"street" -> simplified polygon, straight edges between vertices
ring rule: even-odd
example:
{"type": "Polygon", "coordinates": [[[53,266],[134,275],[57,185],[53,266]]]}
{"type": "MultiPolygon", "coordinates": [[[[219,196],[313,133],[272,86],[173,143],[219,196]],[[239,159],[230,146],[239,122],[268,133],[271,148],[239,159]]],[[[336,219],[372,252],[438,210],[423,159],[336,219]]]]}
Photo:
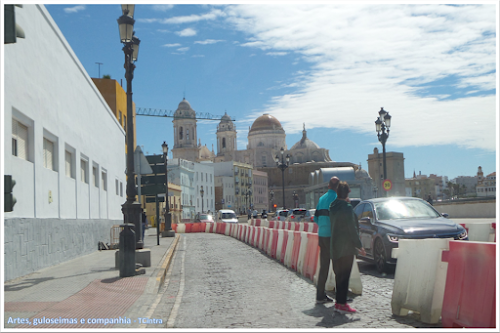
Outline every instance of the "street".
{"type": "Polygon", "coordinates": [[[260,251],[234,238],[212,233],[193,233],[182,235],[165,282],[161,298],[155,308],[151,318],[161,318],[163,323],[146,325],[143,327],[192,328],[367,328],[395,328],[440,327],[440,325],[429,325],[419,322],[417,314],[401,317],[392,316],[391,301],[394,274],[388,274],[383,276],[378,273],[373,265],[358,261],[363,287],[363,295],[349,295],[354,298],[352,306],[358,310],[358,314],[348,315],[333,314],[333,304],[315,305],[315,287],[310,280],[304,278],[275,260],[268,257],[260,251]]]}

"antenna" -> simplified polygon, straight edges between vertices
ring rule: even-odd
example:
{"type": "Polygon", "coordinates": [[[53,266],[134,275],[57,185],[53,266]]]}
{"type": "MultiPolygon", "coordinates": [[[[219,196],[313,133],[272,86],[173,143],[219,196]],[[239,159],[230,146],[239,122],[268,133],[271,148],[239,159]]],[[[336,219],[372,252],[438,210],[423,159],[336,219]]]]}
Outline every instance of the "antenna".
{"type": "Polygon", "coordinates": [[[100,79],[101,78],[100,73],[100,66],[104,64],[103,63],[97,62],[95,63],[98,64],[98,78],[100,79]]]}

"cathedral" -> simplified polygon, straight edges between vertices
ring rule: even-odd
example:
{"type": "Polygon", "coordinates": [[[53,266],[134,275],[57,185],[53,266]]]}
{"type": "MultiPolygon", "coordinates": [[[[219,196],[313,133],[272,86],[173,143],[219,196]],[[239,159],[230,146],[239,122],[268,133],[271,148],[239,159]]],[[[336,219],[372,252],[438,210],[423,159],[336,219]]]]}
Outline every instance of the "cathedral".
{"type": "Polygon", "coordinates": [[[270,114],[264,114],[256,119],[249,128],[247,148],[243,150],[237,150],[237,133],[235,124],[226,113],[222,118],[216,129],[217,145],[217,154],[212,147],[211,151],[197,139],[196,114],[187,100],[183,99],[174,114],[173,124],[174,128],[174,146],[172,150],[173,158],[179,158],[197,162],[205,161],[220,162],[234,161],[252,165],[256,170],[266,172],[268,176],[269,191],[275,195],[270,199],[279,207],[283,207],[283,192],[282,171],[276,167],[275,156],[281,156],[281,148],[289,158],[289,166],[285,171],[285,207],[293,207],[297,205],[308,208],[315,208],[315,202],[326,190],[324,179],[318,181],[317,175],[318,171],[330,177],[339,174],[341,180],[350,180],[351,191],[354,197],[368,198],[372,196],[371,179],[365,171],[360,174],[360,165],[348,162],[335,162],[331,160],[328,149],[322,148],[308,138],[305,124],[303,125],[302,138],[289,149],[286,143],[286,134],[279,120],[270,114]],[[294,194],[298,195],[298,205],[297,198],[294,194]]]}

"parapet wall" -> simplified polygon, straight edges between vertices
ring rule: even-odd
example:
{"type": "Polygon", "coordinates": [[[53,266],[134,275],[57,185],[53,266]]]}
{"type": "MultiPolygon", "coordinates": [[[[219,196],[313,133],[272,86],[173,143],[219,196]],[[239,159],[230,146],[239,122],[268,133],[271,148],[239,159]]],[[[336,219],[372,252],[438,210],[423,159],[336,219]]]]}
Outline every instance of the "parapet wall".
{"type": "Polygon", "coordinates": [[[434,207],[441,213],[445,213],[449,214],[449,218],[496,218],[496,199],[490,199],[486,200],[464,201],[459,200],[442,202],[435,202],[434,207]]]}

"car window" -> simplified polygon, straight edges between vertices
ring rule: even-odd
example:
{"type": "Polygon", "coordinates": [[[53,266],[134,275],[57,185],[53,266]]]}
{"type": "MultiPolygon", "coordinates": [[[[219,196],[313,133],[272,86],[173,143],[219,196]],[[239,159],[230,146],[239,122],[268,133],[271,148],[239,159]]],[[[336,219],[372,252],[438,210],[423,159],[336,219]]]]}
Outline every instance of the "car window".
{"type": "Polygon", "coordinates": [[[288,211],[280,211],[279,216],[283,216],[286,217],[288,213],[288,211]]]}
{"type": "Polygon", "coordinates": [[[293,214],[297,216],[297,215],[304,216],[306,214],[306,210],[296,210],[298,211],[294,211],[293,214]]]}
{"type": "Polygon", "coordinates": [[[440,216],[435,210],[423,201],[417,200],[388,200],[390,201],[379,202],[375,203],[375,207],[377,215],[379,220],[392,220],[414,218],[436,218],[440,216]]]}
{"type": "Polygon", "coordinates": [[[373,218],[373,214],[371,205],[368,203],[366,203],[363,207],[363,209],[361,217],[362,218],[366,217],[373,218]]]}
{"type": "Polygon", "coordinates": [[[361,205],[357,205],[354,209],[354,212],[358,219],[358,220],[361,219],[361,216],[364,208],[363,207],[368,204],[365,203],[361,205]]]}
{"type": "Polygon", "coordinates": [[[236,217],[235,213],[222,213],[222,219],[231,219],[236,218],[236,217]]]}

